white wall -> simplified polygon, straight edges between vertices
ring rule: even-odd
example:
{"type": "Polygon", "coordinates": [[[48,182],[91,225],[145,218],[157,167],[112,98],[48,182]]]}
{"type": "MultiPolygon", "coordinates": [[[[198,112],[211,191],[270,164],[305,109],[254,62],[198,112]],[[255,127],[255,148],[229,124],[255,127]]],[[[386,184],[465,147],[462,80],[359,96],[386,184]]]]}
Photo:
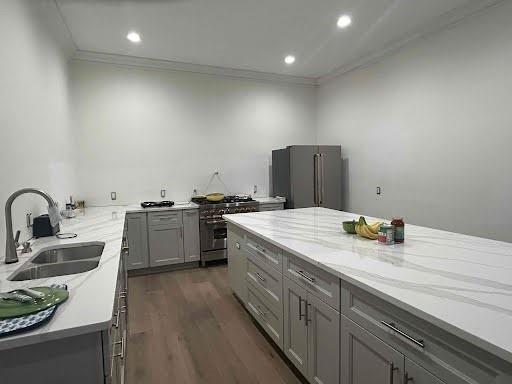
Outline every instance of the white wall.
{"type": "Polygon", "coordinates": [[[320,143],[342,142],[347,168],[346,210],[384,217],[403,215],[407,222],[493,238],[512,241],[511,221],[512,213],[512,180],[510,168],[512,161],[512,119],[511,106],[512,72],[512,2],[505,3],[465,21],[451,28],[410,44],[398,52],[369,67],[354,71],[320,87],[318,103],[318,139],[320,143]],[[381,185],[383,194],[377,199],[375,187],[381,185]]]}
{"type": "MultiPolygon", "coordinates": [[[[16,190],[25,187],[35,187],[48,190],[54,198],[63,202],[68,195],[74,191],[71,150],[69,146],[71,137],[68,116],[68,93],[67,56],[69,48],[65,33],[55,11],[53,1],[39,1],[1,0],[0,5],[0,36],[2,36],[2,53],[0,66],[0,204],[4,204],[9,195],[16,190]]],[[[41,197],[21,197],[15,202],[13,215],[15,220],[14,230],[19,229],[23,231],[22,240],[31,236],[31,232],[25,227],[25,213],[31,212],[35,215],[46,212],[46,204],[41,197]]],[[[0,255],[2,255],[5,242],[4,208],[0,205],[0,255]]]]}
{"type": "Polygon", "coordinates": [[[195,187],[201,192],[225,191],[219,183],[214,183],[208,191],[204,190],[213,172],[218,170],[231,193],[252,193],[253,185],[258,185],[259,195],[268,195],[271,150],[293,144],[307,144],[315,142],[315,89],[311,87],[282,84],[173,71],[134,68],[111,64],[75,61],[71,65],[73,89],[74,129],[76,133],[78,168],[81,197],[90,205],[111,204],[110,191],[117,191],[118,203],[138,203],[142,200],[160,200],[160,189],[167,189],[167,198],[175,201],[189,200],[195,187]]]}

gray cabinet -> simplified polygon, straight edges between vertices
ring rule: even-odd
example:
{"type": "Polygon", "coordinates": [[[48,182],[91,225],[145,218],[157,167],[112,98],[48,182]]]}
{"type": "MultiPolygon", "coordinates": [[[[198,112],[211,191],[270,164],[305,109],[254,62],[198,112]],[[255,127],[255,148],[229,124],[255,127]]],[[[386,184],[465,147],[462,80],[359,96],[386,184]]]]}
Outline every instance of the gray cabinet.
{"type": "Polygon", "coordinates": [[[341,320],[341,384],[397,384],[401,383],[404,376],[404,356],[373,335],[342,315],[341,320]]]}
{"type": "Polygon", "coordinates": [[[197,209],[194,210],[187,210],[183,211],[183,225],[184,237],[183,242],[184,246],[184,261],[189,262],[200,261],[200,249],[199,226],[199,214],[197,209]]]}
{"type": "Polygon", "coordinates": [[[339,384],[339,353],[340,349],[339,345],[340,335],[340,314],[335,310],[316,297],[308,293],[306,314],[308,325],[308,378],[311,383],[326,384],[339,384]]]}
{"type": "Polygon", "coordinates": [[[164,224],[164,225],[149,227],[149,239],[150,261],[150,267],[154,267],[182,263],[184,262],[183,239],[183,227],[164,224]]]}
{"type": "Polygon", "coordinates": [[[425,369],[410,360],[405,357],[405,369],[404,384],[446,384],[445,382],[437,378],[425,369]]]}
{"type": "Polygon", "coordinates": [[[244,248],[244,235],[234,231],[228,224],[227,244],[228,256],[228,273],[230,286],[238,298],[246,305],[247,300],[247,285],[246,280],[247,260],[244,248]]]}
{"type": "Polygon", "coordinates": [[[306,305],[307,291],[287,278],[283,277],[284,311],[283,349],[285,354],[303,375],[307,377],[307,329],[305,313],[306,305]]]}
{"type": "Polygon", "coordinates": [[[284,203],[260,203],[259,206],[259,210],[260,212],[264,211],[268,211],[283,210],[284,208],[284,203]]]}
{"type": "Polygon", "coordinates": [[[127,243],[129,250],[126,257],[127,267],[130,270],[142,268],[147,268],[149,265],[148,242],[147,221],[146,213],[127,213],[126,217],[127,235],[127,243]]]}
{"type": "Polygon", "coordinates": [[[338,312],[288,278],[284,278],[284,352],[299,370],[311,383],[328,384],[339,384],[339,326],[340,316],[338,312]]]}

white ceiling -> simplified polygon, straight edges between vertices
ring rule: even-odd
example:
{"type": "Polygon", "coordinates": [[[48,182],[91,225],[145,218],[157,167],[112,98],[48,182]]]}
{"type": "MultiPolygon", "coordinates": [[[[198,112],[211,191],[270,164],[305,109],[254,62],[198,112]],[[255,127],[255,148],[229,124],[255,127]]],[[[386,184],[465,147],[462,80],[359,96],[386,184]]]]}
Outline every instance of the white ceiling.
{"type": "Polygon", "coordinates": [[[448,12],[475,2],[475,0],[139,0],[56,0],[76,46],[80,50],[164,60],[314,78],[322,77],[341,67],[345,67],[385,49],[434,24],[448,12]],[[339,14],[350,13],[354,24],[345,30],[337,30],[336,23],[339,14]],[[129,30],[135,30],[141,33],[143,42],[136,46],[124,38],[129,30]],[[297,56],[297,62],[291,66],[285,66],[283,59],[289,52],[297,56]]]}

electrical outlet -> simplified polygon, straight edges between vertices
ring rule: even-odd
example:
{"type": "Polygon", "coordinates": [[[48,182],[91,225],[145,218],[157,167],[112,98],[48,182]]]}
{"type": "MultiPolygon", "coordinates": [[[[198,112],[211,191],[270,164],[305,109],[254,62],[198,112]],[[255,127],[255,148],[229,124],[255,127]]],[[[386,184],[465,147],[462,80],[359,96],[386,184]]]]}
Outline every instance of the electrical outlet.
{"type": "Polygon", "coordinates": [[[166,190],[164,189],[163,188],[160,192],[161,197],[164,198],[166,197],[166,190]]]}
{"type": "Polygon", "coordinates": [[[257,185],[254,185],[253,190],[253,194],[256,194],[258,190],[258,189],[257,185]]]}
{"type": "Polygon", "coordinates": [[[377,195],[381,195],[381,187],[378,186],[376,189],[376,193],[377,195]]]}
{"type": "Polygon", "coordinates": [[[193,191],[193,196],[197,196],[198,192],[197,188],[194,188],[193,191]]]}
{"type": "Polygon", "coordinates": [[[112,192],[110,193],[111,197],[111,200],[116,200],[117,198],[117,194],[116,192],[112,192]]]}

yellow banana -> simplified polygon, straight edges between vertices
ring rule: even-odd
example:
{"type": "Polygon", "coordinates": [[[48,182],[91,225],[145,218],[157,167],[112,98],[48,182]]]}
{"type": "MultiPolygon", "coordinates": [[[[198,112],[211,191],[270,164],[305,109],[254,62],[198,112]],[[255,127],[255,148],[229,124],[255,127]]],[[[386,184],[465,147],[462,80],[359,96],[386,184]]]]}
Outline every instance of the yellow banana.
{"type": "Polygon", "coordinates": [[[384,223],[380,222],[376,222],[367,226],[369,227],[369,228],[372,233],[377,234],[380,228],[380,226],[384,223]]]}

